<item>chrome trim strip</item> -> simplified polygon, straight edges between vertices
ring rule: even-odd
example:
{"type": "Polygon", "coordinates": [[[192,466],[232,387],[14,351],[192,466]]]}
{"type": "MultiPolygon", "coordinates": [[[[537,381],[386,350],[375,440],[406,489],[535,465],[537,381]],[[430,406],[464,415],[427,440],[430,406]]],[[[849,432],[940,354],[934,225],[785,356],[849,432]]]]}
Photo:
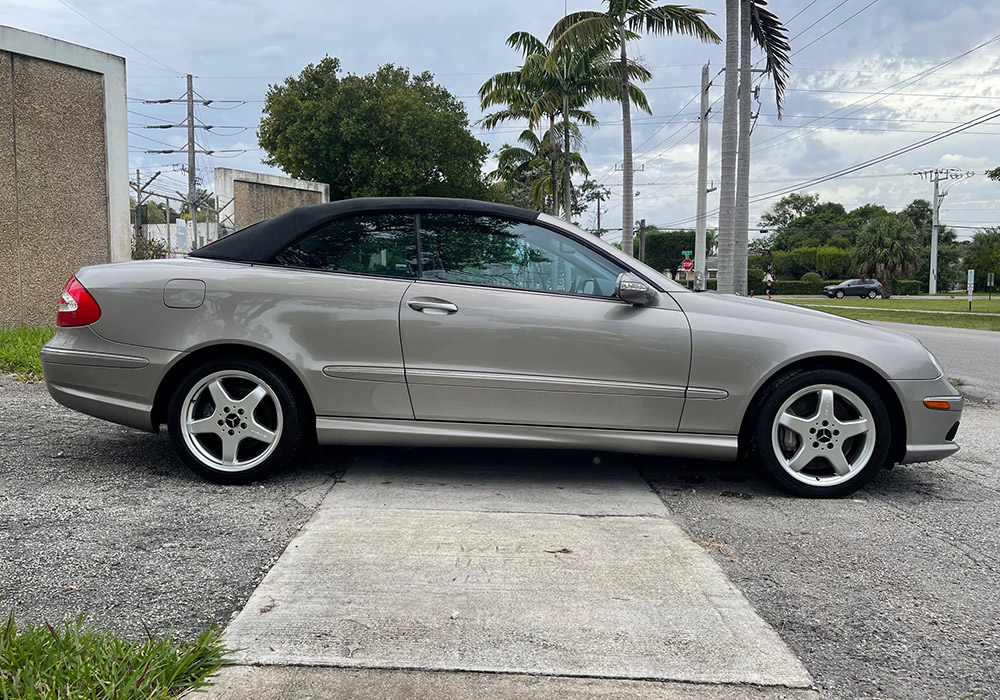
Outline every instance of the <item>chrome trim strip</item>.
{"type": "Polygon", "coordinates": [[[149,365],[149,359],[142,357],[92,351],[42,347],[41,352],[42,359],[49,362],[67,364],[125,368],[142,368],[149,365]]]}
{"type": "Polygon", "coordinates": [[[735,461],[738,451],[738,436],[538,426],[405,420],[388,420],[328,417],[323,416],[316,419],[317,434],[320,444],[415,446],[486,447],[506,448],[519,447],[604,450],[728,461],[735,461]]]}
{"type": "Polygon", "coordinates": [[[707,388],[689,387],[687,390],[687,398],[716,400],[728,398],[729,392],[725,390],[707,388]]]}
{"type": "Polygon", "coordinates": [[[560,391],[580,393],[619,394],[638,394],[672,398],[685,398],[685,387],[631,382],[618,382],[607,380],[482,372],[422,369],[414,369],[406,368],[407,380],[415,384],[420,384],[488,388],[531,390],[538,391],[560,391]]]}
{"type": "Polygon", "coordinates": [[[323,367],[323,372],[326,376],[337,379],[399,383],[405,383],[405,375],[403,367],[370,366],[360,365],[331,365],[323,367]]]}

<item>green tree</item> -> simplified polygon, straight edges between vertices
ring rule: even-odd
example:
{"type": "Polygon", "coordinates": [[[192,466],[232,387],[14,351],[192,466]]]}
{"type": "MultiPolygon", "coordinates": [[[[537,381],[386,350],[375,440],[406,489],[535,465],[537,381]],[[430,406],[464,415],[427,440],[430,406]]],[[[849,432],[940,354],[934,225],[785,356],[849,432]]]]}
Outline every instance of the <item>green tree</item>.
{"type": "Polygon", "coordinates": [[[989,272],[993,272],[996,278],[1000,278],[1000,228],[994,227],[985,229],[974,234],[966,252],[964,262],[965,270],[972,269],[976,271],[976,277],[980,286],[985,285],[986,276],[989,272]]]}
{"type": "Polygon", "coordinates": [[[309,65],[298,74],[268,88],[257,138],[267,154],[264,163],[279,167],[294,177],[329,183],[331,199],[365,196],[445,196],[483,198],[488,194],[480,172],[489,148],[471,134],[464,104],[435,82],[429,72],[411,75],[408,70],[388,64],[368,75],[341,74],[339,59],[325,56],[319,63],[309,65]]]}
{"type": "MultiPolygon", "coordinates": [[[[703,16],[711,13],[704,10],[675,5],[655,5],[653,0],[604,0],[608,8],[605,12],[585,11],[569,14],[556,24],[549,36],[553,55],[557,56],[568,47],[584,50],[597,46],[618,50],[619,90],[623,122],[623,166],[622,243],[623,252],[633,255],[634,196],[632,132],[631,127],[631,106],[636,96],[631,84],[634,62],[627,57],[627,45],[629,40],[637,39],[642,32],[657,35],[682,34],[695,37],[707,43],[720,43],[721,39],[704,21],[703,16]]],[[[651,113],[648,106],[636,102],[637,107],[651,113]]]]}
{"type": "MultiPolygon", "coordinates": [[[[669,271],[672,276],[684,259],[683,251],[694,251],[696,231],[692,230],[661,230],[651,226],[646,229],[646,264],[662,272],[669,271]]],[[[706,237],[706,254],[710,254],[715,244],[714,235],[706,237]]]]}
{"type": "Polygon", "coordinates": [[[989,171],[985,174],[991,179],[1000,181],[1000,166],[989,171]]]}
{"type": "Polygon", "coordinates": [[[781,229],[788,225],[791,221],[808,215],[814,212],[819,203],[820,195],[816,194],[790,193],[779,200],[761,215],[759,221],[759,227],[773,232],[781,229]]]}
{"type": "Polygon", "coordinates": [[[868,221],[859,233],[853,255],[853,262],[856,273],[860,276],[877,278],[883,284],[883,298],[890,298],[895,280],[904,279],[916,269],[919,262],[919,250],[917,233],[912,223],[900,215],[888,215],[874,218],[868,221]]]}

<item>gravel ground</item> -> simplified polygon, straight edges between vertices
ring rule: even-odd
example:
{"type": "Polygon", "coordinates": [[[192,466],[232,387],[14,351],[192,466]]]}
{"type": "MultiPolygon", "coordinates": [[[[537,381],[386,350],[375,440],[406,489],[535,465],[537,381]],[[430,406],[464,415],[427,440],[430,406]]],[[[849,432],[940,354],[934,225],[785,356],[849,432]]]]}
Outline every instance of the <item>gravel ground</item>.
{"type": "Polygon", "coordinates": [[[0,374],[0,617],[5,618],[13,608],[22,623],[54,622],[86,611],[96,625],[137,639],[145,636],[145,628],[158,635],[173,629],[179,638],[192,638],[214,623],[223,625],[239,610],[266,572],[344,470],[348,454],[325,449],[300,468],[249,488],[216,486],[197,478],[175,457],[166,434],[152,435],[107,423],[63,408],[50,399],[42,383],[23,383],[0,374]]]}
{"type": "Polygon", "coordinates": [[[814,677],[825,698],[1000,698],[1000,509],[996,454],[1000,451],[1000,408],[979,400],[965,409],[958,441],[964,450],[945,461],[886,470],[854,498],[828,501],[795,499],[773,489],[760,474],[749,474],[732,465],[706,464],[681,467],[653,459],[640,459],[640,469],[691,536],[713,553],[727,574],[800,657],[814,677]]]}

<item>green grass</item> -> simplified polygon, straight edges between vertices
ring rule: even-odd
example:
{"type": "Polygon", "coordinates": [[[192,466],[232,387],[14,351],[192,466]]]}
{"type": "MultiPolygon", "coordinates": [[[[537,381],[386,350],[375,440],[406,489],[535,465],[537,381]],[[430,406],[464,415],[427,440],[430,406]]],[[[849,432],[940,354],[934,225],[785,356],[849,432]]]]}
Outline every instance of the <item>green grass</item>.
{"type": "Polygon", "coordinates": [[[835,305],[815,305],[805,300],[795,300],[797,305],[806,305],[833,314],[864,321],[879,321],[982,330],[1000,331],[1000,316],[981,316],[957,313],[907,313],[903,311],[898,311],[878,309],[863,309],[839,308],[835,305]]]}
{"type": "MultiPolygon", "coordinates": [[[[782,299],[789,303],[812,305],[851,306],[862,306],[869,308],[912,310],[946,311],[959,313],[968,312],[968,301],[966,297],[954,298],[920,297],[897,298],[883,299],[878,298],[873,300],[850,297],[841,300],[822,297],[817,297],[813,299],[782,299]]],[[[974,297],[972,305],[972,312],[989,313],[1000,313],[1000,294],[992,300],[978,297],[974,297]]]]}
{"type": "Polygon", "coordinates": [[[50,327],[19,327],[11,329],[0,328],[0,372],[12,373],[22,378],[37,380],[42,378],[42,371],[39,354],[41,348],[53,335],[54,329],[50,327]]]}
{"type": "Polygon", "coordinates": [[[18,631],[13,614],[0,629],[0,699],[10,700],[172,700],[191,688],[205,687],[207,677],[229,661],[214,629],[206,632],[191,643],[176,643],[170,636],[160,639],[151,638],[141,643],[127,642],[114,635],[91,630],[83,618],[54,627],[46,624],[18,631]]]}

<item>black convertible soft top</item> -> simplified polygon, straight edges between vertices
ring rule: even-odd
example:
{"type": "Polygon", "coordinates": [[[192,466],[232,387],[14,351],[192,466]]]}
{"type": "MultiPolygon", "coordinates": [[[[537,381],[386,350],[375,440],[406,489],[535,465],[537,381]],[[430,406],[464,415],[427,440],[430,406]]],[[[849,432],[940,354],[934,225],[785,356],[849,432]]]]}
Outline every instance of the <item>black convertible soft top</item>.
{"type": "Polygon", "coordinates": [[[537,218],[539,212],[501,204],[473,200],[425,197],[395,197],[391,198],[359,198],[299,207],[276,217],[259,222],[226,236],[191,253],[191,257],[248,262],[268,262],[280,251],[306,233],[332,220],[351,215],[378,212],[433,212],[468,213],[497,216],[518,221],[531,222],[537,218]]]}

